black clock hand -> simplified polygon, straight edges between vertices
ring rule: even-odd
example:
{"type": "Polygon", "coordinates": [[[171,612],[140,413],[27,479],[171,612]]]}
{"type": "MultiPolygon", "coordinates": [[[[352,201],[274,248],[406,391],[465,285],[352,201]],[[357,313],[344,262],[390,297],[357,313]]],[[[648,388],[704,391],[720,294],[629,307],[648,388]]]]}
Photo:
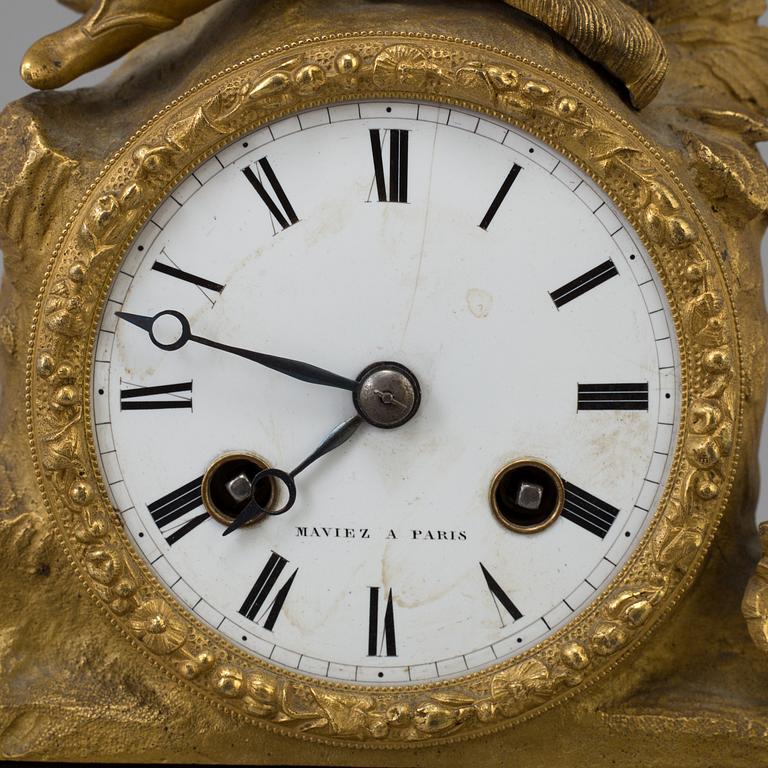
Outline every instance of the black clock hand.
{"type": "Polygon", "coordinates": [[[116,316],[140,328],[148,333],[153,344],[159,348],[168,351],[180,350],[187,342],[193,342],[239,356],[281,373],[312,384],[334,387],[354,392],[358,385],[356,381],[336,374],[308,363],[249,350],[225,344],[192,334],[189,321],[182,313],[175,310],[165,310],[152,317],[116,311],[116,316]],[[162,343],[156,336],[153,329],[157,321],[164,316],[174,317],[180,323],[180,335],[174,342],[162,343]]]}
{"type": "Polygon", "coordinates": [[[280,515],[292,508],[296,499],[295,477],[320,458],[348,441],[362,423],[362,419],[359,415],[355,415],[335,427],[315,450],[296,467],[289,472],[274,468],[269,468],[258,473],[252,481],[252,493],[251,500],[232,523],[222,532],[225,536],[251,520],[264,514],[273,515],[280,515]],[[284,482],[288,491],[288,499],[282,508],[274,511],[265,510],[256,502],[254,497],[256,488],[260,481],[272,477],[284,482]]]}

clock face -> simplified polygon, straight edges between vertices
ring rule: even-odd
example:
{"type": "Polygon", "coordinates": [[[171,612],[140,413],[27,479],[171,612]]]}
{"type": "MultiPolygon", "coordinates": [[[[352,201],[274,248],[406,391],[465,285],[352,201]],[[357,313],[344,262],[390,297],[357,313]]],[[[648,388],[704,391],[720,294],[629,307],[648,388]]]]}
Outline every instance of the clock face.
{"type": "Polygon", "coordinates": [[[191,613],[233,643],[274,664],[317,677],[368,683],[405,684],[466,674],[518,654],[563,627],[605,588],[637,545],[661,497],[675,444],[680,396],[680,368],[673,323],[659,278],[639,238],[606,194],[568,160],[526,133],[484,116],[422,102],[343,103],[274,122],[223,149],[189,175],[160,206],[131,246],[108,297],[97,339],[91,392],[94,429],[105,483],[127,531],[157,577],[191,613]],[[295,499],[281,478],[263,479],[265,466],[292,474],[295,499]]]}

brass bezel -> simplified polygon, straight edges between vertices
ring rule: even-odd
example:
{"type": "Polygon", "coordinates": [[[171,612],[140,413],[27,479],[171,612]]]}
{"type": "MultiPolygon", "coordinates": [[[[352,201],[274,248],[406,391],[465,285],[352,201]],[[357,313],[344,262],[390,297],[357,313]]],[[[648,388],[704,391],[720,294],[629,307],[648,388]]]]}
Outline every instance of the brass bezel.
{"type": "Polygon", "coordinates": [[[179,97],[142,128],[113,157],[71,218],[54,254],[36,307],[27,378],[29,436],[39,480],[54,527],[86,588],[121,632],[156,664],[221,708],[285,734],[343,744],[390,747],[411,747],[477,736],[534,716],[608,672],[671,608],[696,575],[726,504],[735,468],[742,424],[742,360],[731,294],[713,239],[691,199],[658,150],[610,108],[566,78],[513,54],[464,40],[407,33],[362,32],[302,41],[252,58],[214,76],[179,97]],[[289,113],[354,98],[418,98],[475,110],[521,126],[578,164],[615,200],[646,245],[664,285],[675,322],[682,368],[681,425],[673,466],[657,513],[625,566],[594,602],[554,635],[523,654],[461,678],[399,688],[335,683],[294,673],[259,660],[217,636],[169,596],[133,548],[109,504],[96,457],[90,419],[90,372],[95,333],[105,296],[128,245],[160,201],[193,168],[237,137],[289,113]]]}
{"type": "Polygon", "coordinates": [[[554,523],[559,517],[563,509],[565,497],[564,485],[561,477],[553,467],[542,460],[530,457],[522,457],[507,463],[497,471],[492,480],[489,490],[489,504],[498,522],[508,529],[518,533],[529,534],[540,532],[554,523]],[[555,508],[546,519],[537,524],[529,526],[523,526],[512,523],[506,519],[498,508],[496,501],[496,491],[504,475],[510,470],[524,465],[535,466],[551,476],[557,489],[557,500],[555,508]]]}
{"type": "MultiPolygon", "coordinates": [[[[262,457],[256,453],[239,451],[223,453],[215,459],[207,468],[203,476],[202,487],[202,499],[206,510],[213,519],[224,526],[228,526],[233,522],[233,518],[222,513],[211,498],[209,478],[224,462],[236,459],[244,459],[252,461],[261,470],[271,468],[270,464],[262,457]]],[[[270,505],[276,500],[276,484],[274,478],[268,478],[271,488],[270,505]]],[[[263,520],[266,515],[261,515],[244,524],[244,527],[251,526],[263,520]]]]}

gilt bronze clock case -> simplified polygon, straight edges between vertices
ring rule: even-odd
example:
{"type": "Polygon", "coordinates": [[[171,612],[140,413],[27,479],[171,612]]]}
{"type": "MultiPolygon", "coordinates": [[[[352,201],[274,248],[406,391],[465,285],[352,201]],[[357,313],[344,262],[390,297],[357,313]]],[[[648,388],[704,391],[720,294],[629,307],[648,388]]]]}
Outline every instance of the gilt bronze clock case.
{"type": "MultiPolygon", "coordinates": [[[[339,765],[551,764],[553,760],[605,763],[642,755],[645,765],[698,765],[719,749],[733,765],[760,759],[765,743],[763,692],[768,681],[768,662],[750,637],[740,603],[757,558],[752,522],[756,449],[765,391],[765,324],[757,248],[766,209],[766,175],[750,144],[767,136],[764,87],[758,83],[724,84],[710,61],[687,59],[686,40],[673,31],[686,14],[669,7],[634,58],[601,55],[599,26],[620,23],[610,15],[595,22],[593,46],[575,37],[569,42],[527,14],[496,2],[275,2],[258,7],[226,0],[131,54],[122,75],[87,93],[38,95],[8,107],[0,123],[0,222],[7,273],[0,307],[3,383],[0,531],[6,564],[2,579],[0,750],[5,758],[339,765]],[[131,544],[108,498],[95,451],[89,400],[96,330],[111,283],[132,240],[154,210],[186,174],[234,140],[282,116],[355,99],[421,100],[487,115],[523,129],[564,155],[610,196],[642,240],[662,281],[675,325],[682,374],[679,431],[674,457],[658,510],[622,571],[590,605],[554,635],[523,654],[462,677],[401,687],[318,680],[256,659],[208,629],[164,589],[131,544]]],[[[760,571],[744,603],[756,643],[766,645],[760,571]]]]}

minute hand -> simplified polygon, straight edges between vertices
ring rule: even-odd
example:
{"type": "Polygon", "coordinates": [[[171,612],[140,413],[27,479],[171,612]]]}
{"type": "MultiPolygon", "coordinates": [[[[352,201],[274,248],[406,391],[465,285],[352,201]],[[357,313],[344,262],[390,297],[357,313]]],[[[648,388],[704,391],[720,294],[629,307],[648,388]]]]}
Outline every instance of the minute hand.
{"type": "Polygon", "coordinates": [[[146,331],[154,345],[167,351],[179,350],[189,341],[239,356],[286,375],[313,384],[338,388],[354,392],[358,385],[356,381],[304,362],[258,352],[226,344],[193,334],[188,320],[182,313],[175,310],[165,310],[151,317],[116,311],[116,316],[146,331]],[[170,343],[164,343],[158,340],[154,332],[154,328],[158,320],[165,316],[174,318],[180,323],[180,333],[178,339],[170,343]]]}
{"type": "Polygon", "coordinates": [[[190,341],[237,355],[253,361],[278,372],[309,383],[354,391],[357,386],[357,382],[311,364],[295,360],[244,349],[228,345],[201,337],[192,335],[190,341]]]}

